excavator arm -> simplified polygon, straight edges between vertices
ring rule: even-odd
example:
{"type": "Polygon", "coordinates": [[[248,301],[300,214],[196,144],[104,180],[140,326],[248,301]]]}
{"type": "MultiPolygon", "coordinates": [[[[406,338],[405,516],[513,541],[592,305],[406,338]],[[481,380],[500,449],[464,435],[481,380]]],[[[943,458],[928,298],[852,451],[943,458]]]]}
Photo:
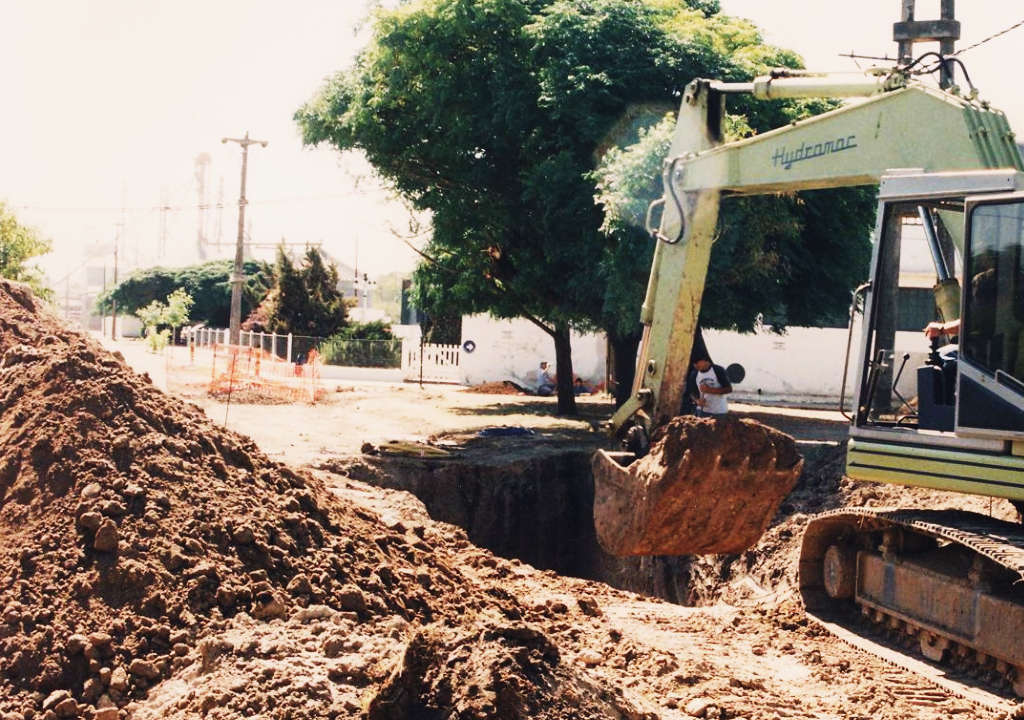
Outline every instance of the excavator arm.
{"type": "MultiPolygon", "coordinates": [[[[631,452],[612,454],[599,450],[592,463],[595,483],[594,519],[598,537],[605,549],[615,555],[665,555],[738,552],[755,543],[798,478],[802,462],[791,439],[750,420],[679,418],[717,223],[721,194],[750,195],[873,184],[911,169],[939,191],[952,173],[1000,168],[1024,169],[1004,114],[974,100],[914,83],[898,71],[840,77],[783,72],[742,85],[698,79],[686,86],[669,157],[663,168],[664,197],[651,207],[663,207],[657,228],[649,227],[657,241],[641,317],[644,330],[632,396],[611,419],[612,433],[625,435],[631,452]],[[722,131],[726,95],[747,92],[762,98],[823,97],[860,97],[857,103],[748,139],[725,144],[722,131]]],[[[959,309],[957,280],[947,276],[936,288],[936,298],[945,309],[959,309]]]]}
{"type": "Polygon", "coordinates": [[[664,198],[654,204],[664,206],[658,229],[649,228],[658,240],[641,315],[644,331],[632,396],[611,419],[612,431],[618,433],[635,415],[649,434],[680,412],[722,194],[753,195],[874,184],[890,169],[909,168],[927,172],[1004,168],[1024,169],[1005,114],[973,100],[918,84],[895,72],[845,76],[805,74],[782,71],[751,83],[732,84],[700,79],[691,82],[684,92],[670,153],[663,170],[664,198]],[[747,92],[764,99],[806,97],[863,97],[860,102],[747,139],[725,144],[722,134],[726,95],[747,92]]]}

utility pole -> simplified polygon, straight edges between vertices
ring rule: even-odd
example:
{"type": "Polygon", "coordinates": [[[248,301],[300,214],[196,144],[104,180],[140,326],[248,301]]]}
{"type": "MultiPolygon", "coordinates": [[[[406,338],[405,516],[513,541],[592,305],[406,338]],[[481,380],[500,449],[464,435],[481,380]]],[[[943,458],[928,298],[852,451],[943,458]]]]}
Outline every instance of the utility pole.
{"type": "Polygon", "coordinates": [[[168,204],[166,187],[161,189],[160,216],[160,235],[158,251],[158,257],[161,262],[163,261],[166,253],[167,233],[168,229],[167,218],[167,212],[171,209],[168,204]]]}
{"type": "Polygon", "coordinates": [[[224,179],[222,175],[219,178],[218,191],[216,225],[215,236],[216,234],[216,246],[219,251],[223,237],[222,232],[222,227],[224,203],[224,179]]]}
{"type": "Polygon", "coordinates": [[[207,240],[206,235],[206,210],[208,206],[206,188],[207,173],[211,160],[210,155],[204,152],[196,156],[194,166],[194,174],[197,185],[198,196],[197,219],[197,250],[200,260],[205,260],[207,240]]]}
{"type": "Polygon", "coordinates": [[[234,267],[230,280],[232,288],[230,313],[229,340],[230,344],[235,345],[239,344],[240,319],[241,311],[241,294],[244,277],[243,268],[244,250],[245,209],[247,202],[246,197],[247,157],[249,145],[259,144],[263,147],[267,147],[268,141],[249,139],[248,130],[243,138],[222,138],[222,143],[233,142],[238,143],[242,148],[241,187],[239,205],[238,229],[234,267]]]}
{"type": "MultiPolygon", "coordinates": [[[[115,239],[114,252],[113,277],[113,285],[116,291],[118,280],[118,256],[120,240],[120,229],[123,225],[123,222],[120,226],[115,239]]],[[[117,303],[116,298],[112,298],[111,301],[112,316],[111,321],[111,340],[117,340],[116,328],[117,324],[117,303]]]]}
{"type": "Polygon", "coordinates": [[[353,295],[358,301],[359,293],[359,282],[358,261],[359,239],[358,234],[356,234],[354,242],[354,270],[353,295]]]}
{"type": "MultiPolygon", "coordinates": [[[[939,42],[940,53],[944,58],[953,55],[956,41],[960,38],[960,24],[955,18],[955,0],[940,0],[940,20],[915,20],[915,10],[916,0],[901,0],[901,21],[894,24],[893,29],[894,40],[898,43],[900,65],[909,64],[913,59],[914,44],[921,42],[939,42]]],[[[944,62],[940,69],[940,86],[946,90],[953,85],[952,65],[944,62]]]]}
{"type": "MultiPolygon", "coordinates": [[[[113,281],[113,285],[115,292],[118,284],[118,270],[119,248],[121,243],[122,233],[125,226],[124,208],[123,189],[122,191],[122,205],[120,221],[116,224],[117,230],[115,237],[114,248],[113,281]]],[[[112,298],[111,303],[112,312],[111,325],[111,340],[117,340],[117,304],[116,299],[112,298]]]]}

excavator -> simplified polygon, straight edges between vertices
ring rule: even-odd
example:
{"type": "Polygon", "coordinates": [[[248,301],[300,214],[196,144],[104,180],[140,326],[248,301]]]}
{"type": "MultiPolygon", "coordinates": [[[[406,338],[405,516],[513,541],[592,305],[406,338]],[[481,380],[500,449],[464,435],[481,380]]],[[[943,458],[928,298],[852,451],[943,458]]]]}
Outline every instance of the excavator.
{"type": "MultiPolygon", "coordinates": [[[[848,74],[820,74],[784,68],[745,84],[697,78],[685,88],[668,159],[663,164],[664,195],[648,211],[648,230],[657,241],[641,317],[643,332],[632,396],[611,418],[611,428],[629,450],[594,455],[595,519],[599,540],[611,554],[664,555],[735,553],[755,544],[799,474],[799,460],[763,438],[738,440],[755,446],[752,458],[716,446],[715,426],[734,429],[736,421],[695,420],[682,430],[704,432],[699,442],[660,456],[652,451],[673,441],[671,428],[678,423],[722,197],[779,193],[874,184],[879,188],[869,281],[854,291],[847,354],[856,346],[851,409],[841,408],[850,421],[845,474],[853,479],[1007,499],[1024,512],[1024,162],[1004,114],[950,83],[957,60],[950,54],[929,53],[945,81],[938,87],[921,81],[917,73],[928,59],[902,57],[911,40],[943,40],[944,48],[959,25],[951,21],[904,21],[896,24],[902,59],[895,66],[848,74]],[[723,139],[726,98],[740,92],[764,99],[822,97],[851,99],[833,111],[734,142],[723,139]],[[908,327],[910,308],[944,324],[946,336],[928,340],[920,323],[908,327]],[[854,340],[853,308],[860,308],[859,343],[854,340]],[[923,288],[919,261],[929,264],[923,288]]],[[[808,614],[824,622],[857,615],[895,635],[930,661],[950,663],[1008,694],[1024,695],[1024,526],[968,511],[847,507],[811,517],[804,532],[798,570],[800,592],[808,614]]]]}

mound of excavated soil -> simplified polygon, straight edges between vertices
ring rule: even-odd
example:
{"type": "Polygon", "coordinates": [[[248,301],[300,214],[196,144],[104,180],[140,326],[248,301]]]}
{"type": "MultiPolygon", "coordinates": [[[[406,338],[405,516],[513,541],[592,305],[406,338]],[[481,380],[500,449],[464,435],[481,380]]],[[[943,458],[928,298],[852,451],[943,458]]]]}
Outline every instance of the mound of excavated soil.
{"type": "Polygon", "coordinates": [[[470,392],[480,394],[505,395],[516,395],[527,394],[524,390],[513,383],[508,381],[493,381],[479,384],[463,389],[463,392],[470,392]]]}
{"type": "MultiPolygon", "coordinates": [[[[314,718],[358,715],[367,707],[372,717],[564,717],[569,706],[576,717],[640,716],[619,690],[595,690],[574,667],[564,665],[544,628],[525,622],[526,610],[496,583],[474,583],[434,551],[438,542],[466,546],[465,536],[449,528],[391,522],[329,494],[319,481],[267,459],[250,440],[215,426],[196,408],[164,395],[91,340],[62,326],[21,286],[0,280],[0,661],[0,716],[5,720],[37,718],[262,717],[314,718]]],[[[543,625],[551,613],[528,613],[543,625]]]]}

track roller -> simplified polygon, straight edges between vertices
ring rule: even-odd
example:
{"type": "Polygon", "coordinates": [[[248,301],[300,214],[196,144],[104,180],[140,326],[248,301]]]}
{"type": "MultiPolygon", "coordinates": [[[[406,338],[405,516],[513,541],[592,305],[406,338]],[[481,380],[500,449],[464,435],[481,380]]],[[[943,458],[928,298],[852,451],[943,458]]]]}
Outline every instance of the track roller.
{"type": "Polygon", "coordinates": [[[950,641],[947,639],[929,632],[922,632],[920,635],[920,648],[921,652],[926,658],[935,662],[941,662],[950,646],[950,641]]]}
{"type": "Polygon", "coordinates": [[[845,599],[853,597],[856,585],[856,551],[849,547],[833,544],[827,548],[823,561],[823,580],[825,591],[831,599],[845,599]]]}

